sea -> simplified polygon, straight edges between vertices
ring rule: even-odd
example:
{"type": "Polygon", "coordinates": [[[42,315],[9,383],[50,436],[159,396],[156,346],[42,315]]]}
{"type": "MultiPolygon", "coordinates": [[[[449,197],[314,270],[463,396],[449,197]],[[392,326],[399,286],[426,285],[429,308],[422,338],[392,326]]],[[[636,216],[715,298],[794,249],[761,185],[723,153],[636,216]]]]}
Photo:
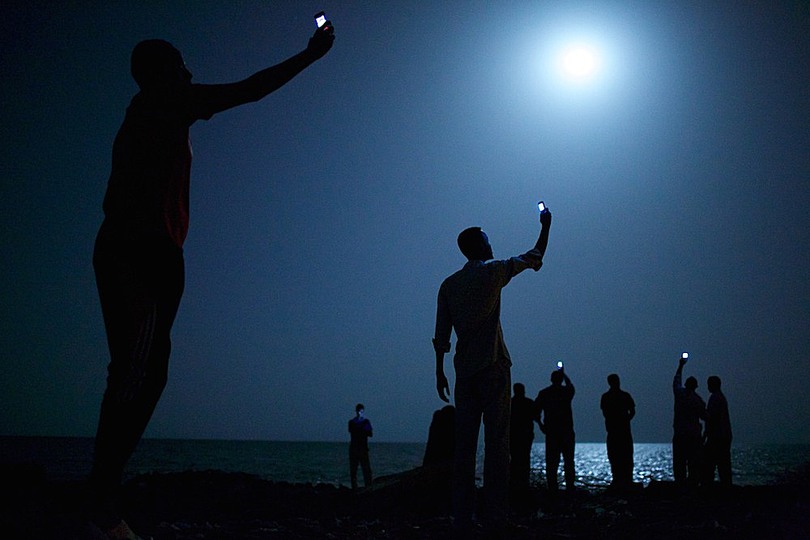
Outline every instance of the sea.
{"type": "MultiPolygon", "coordinates": [[[[214,470],[249,473],[272,481],[346,486],[350,483],[348,467],[348,444],[344,442],[307,442],[145,439],[139,445],[127,468],[127,478],[143,474],[214,470]]],[[[35,464],[43,468],[48,479],[54,481],[76,481],[85,477],[90,468],[93,446],[93,438],[33,437],[0,437],[0,465],[35,464]]],[[[788,445],[765,444],[761,445],[735,445],[732,449],[733,481],[739,485],[766,485],[783,481],[804,468],[810,461],[810,445],[800,444],[788,445]]],[[[395,443],[378,442],[369,444],[371,464],[375,478],[406,471],[421,465],[425,448],[425,443],[395,443]]],[[[671,457],[671,443],[636,443],[634,447],[634,480],[645,485],[651,482],[672,480],[671,457]]],[[[578,443],[575,452],[577,483],[580,487],[599,489],[610,484],[610,470],[605,443],[578,443]]],[[[544,445],[541,440],[533,445],[531,457],[533,481],[543,484],[545,476],[544,445]]],[[[483,448],[479,448],[478,465],[478,479],[480,484],[483,461],[483,448]]]]}

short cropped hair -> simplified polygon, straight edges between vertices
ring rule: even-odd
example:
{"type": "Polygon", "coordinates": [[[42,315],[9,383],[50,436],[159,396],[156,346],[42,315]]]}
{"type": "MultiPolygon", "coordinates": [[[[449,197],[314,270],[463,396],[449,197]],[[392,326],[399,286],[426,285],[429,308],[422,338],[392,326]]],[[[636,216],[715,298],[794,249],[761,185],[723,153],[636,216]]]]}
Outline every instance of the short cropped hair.
{"type": "Polygon", "coordinates": [[[462,231],[458,236],[457,240],[458,246],[462,253],[469,259],[475,259],[480,257],[482,248],[484,244],[484,233],[480,227],[471,227],[462,231]]]}
{"type": "Polygon", "coordinates": [[[165,40],[157,39],[150,39],[139,42],[134,48],[131,57],[131,73],[137,84],[142,89],[151,87],[162,81],[172,64],[177,61],[181,54],[174,46],[165,40]]]}
{"type": "Polygon", "coordinates": [[[356,412],[358,412],[362,410],[364,410],[364,406],[362,403],[358,403],[355,408],[356,412]]]}

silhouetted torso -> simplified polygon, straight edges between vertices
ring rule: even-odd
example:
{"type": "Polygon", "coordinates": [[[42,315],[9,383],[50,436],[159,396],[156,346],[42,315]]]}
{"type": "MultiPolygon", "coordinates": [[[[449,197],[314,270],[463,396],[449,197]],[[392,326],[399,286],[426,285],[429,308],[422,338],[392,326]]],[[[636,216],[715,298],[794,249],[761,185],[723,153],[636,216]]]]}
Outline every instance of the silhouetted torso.
{"type": "Polygon", "coordinates": [[[710,394],[706,411],[707,416],[706,427],[706,434],[709,440],[728,441],[730,442],[732,438],[732,433],[727,400],[721,391],[716,391],[710,394]]]}
{"type": "Polygon", "coordinates": [[[192,85],[184,93],[171,97],[157,97],[139,93],[133,97],[113,145],[112,168],[103,205],[106,221],[118,230],[158,238],[170,238],[175,245],[182,246],[188,230],[189,220],[189,185],[192,154],[189,138],[189,128],[196,120],[210,118],[214,112],[214,104],[206,104],[204,85],[192,85]]]}
{"type": "Polygon", "coordinates": [[[701,427],[700,420],[705,417],[705,404],[702,398],[695,392],[681,386],[679,387],[674,387],[674,395],[675,399],[674,410],[674,419],[673,426],[675,435],[680,436],[695,436],[699,437],[701,434],[701,427]]]}
{"type": "Polygon", "coordinates": [[[619,433],[630,432],[630,421],[632,417],[632,413],[635,409],[635,404],[630,394],[620,389],[611,389],[602,395],[601,402],[601,407],[605,420],[606,430],[610,433],[619,433]]]}
{"type": "Polygon", "coordinates": [[[372,436],[372,427],[370,421],[366,418],[361,418],[355,417],[348,421],[348,428],[350,435],[350,450],[368,450],[368,438],[372,436]]]}
{"type": "Polygon", "coordinates": [[[518,442],[532,441],[534,437],[533,426],[536,413],[536,408],[533,400],[525,396],[513,396],[511,404],[510,440],[514,442],[518,442]]]}
{"type": "Polygon", "coordinates": [[[565,385],[551,385],[540,391],[535,401],[538,413],[544,411],[544,423],[546,436],[567,435],[573,432],[573,417],[571,405],[574,395],[574,390],[573,386],[565,385]]]}

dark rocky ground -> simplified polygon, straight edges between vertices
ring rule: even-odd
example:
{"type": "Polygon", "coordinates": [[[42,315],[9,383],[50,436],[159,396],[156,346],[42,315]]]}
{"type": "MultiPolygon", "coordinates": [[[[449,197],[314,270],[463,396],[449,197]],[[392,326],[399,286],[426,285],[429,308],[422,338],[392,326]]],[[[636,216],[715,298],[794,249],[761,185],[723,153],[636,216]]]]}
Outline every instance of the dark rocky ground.
{"type": "MultiPolygon", "coordinates": [[[[140,534],[161,540],[216,539],[420,539],[449,537],[447,471],[418,469],[376,480],[374,488],[355,492],[343,487],[270,482],[251,475],[211,471],[139,476],[125,485],[122,501],[129,524],[140,534]]],[[[771,486],[747,486],[682,494],[669,483],[652,483],[647,487],[622,494],[601,490],[583,490],[552,497],[542,488],[534,489],[514,505],[516,509],[507,537],[518,539],[546,538],[667,539],[692,538],[810,539],[810,498],[807,481],[810,477],[810,468],[771,486]]],[[[35,466],[6,466],[0,469],[4,478],[0,514],[0,538],[59,539],[85,538],[87,533],[82,516],[82,484],[47,482],[43,471],[35,466]]],[[[476,531],[475,537],[484,538],[483,531],[476,531]]]]}

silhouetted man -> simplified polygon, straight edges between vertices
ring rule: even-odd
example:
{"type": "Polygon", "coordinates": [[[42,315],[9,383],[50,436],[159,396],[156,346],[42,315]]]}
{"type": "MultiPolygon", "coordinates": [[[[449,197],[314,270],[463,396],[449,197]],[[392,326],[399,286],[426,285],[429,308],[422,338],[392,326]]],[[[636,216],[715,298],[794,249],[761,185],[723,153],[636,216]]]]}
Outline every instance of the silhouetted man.
{"type": "Polygon", "coordinates": [[[357,488],[357,469],[359,464],[362,467],[364,486],[369,487],[372,483],[372,473],[369,458],[368,438],[373,436],[372,426],[369,419],[364,417],[364,404],[356,404],[356,416],[348,421],[348,430],[350,434],[350,444],[349,453],[351,485],[353,490],[357,488]]]}
{"type": "Polygon", "coordinates": [[[214,85],[191,84],[192,77],[179,51],[165,40],[147,40],[136,45],[131,56],[131,72],[141,91],[132,99],[113,145],[112,168],[103,205],[105,217],[96,240],[93,262],[111,357],[106,388],[102,402],[90,482],[95,501],[92,521],[111,538],[131,538],[135,536],[114,508],[113,501],[125,467],[151,417],[165,385],[171,345],[170,333],[184,288],[183,244],[188,230],[191,157],[189,129],[192,124],[227,109],[258,100],[287,83],[300,72],[327,53],[335,39],[330,22],[316,31],[305,50],[240,82],[214,85]]]}
{"type": "Polygon", "coordinates": [[[534,433],[533,428],[535,415],[535,404],[533,400],[525,396],[525,386],[521,383],[514,383],[513,388],[514,393],[511,402],[510,441],[510,482],[513,492],[525,491],[530,486],[530,472],[531,468],[530,459],[534,433]]]}
{"type": "Polygon", "coordinates": [[[572,401],[576,390],[562,367],[551,373],[550,380],[552,384],[539,392],[535,402],[537,410],[536,420],[541,430],[545,435],[546,465],[547,482],[549,490],[555,493],[558,489],[558,470],[561,454],[563,461],[566,490],[573,490],[576,476],[574,459],[575,447],[575,433],[573,427],[572,401]]]}
{"type": "Polygon", "coordinates": [[[616,374],[610,374],[607,379],[610,389],[602,395],[600,405],[605,421],[605,425],[607,433],[607,451],[612,473],[612,485],[619,487],[625,487],[632,484],[633,462],[633,441],[630,423],[635,414],[635,404],[630,394],[620,389],[620,377],[616,374]]]}
{"type": "Polygon", "coordinates": [[[705,446],[706,472],[705,483],[710,484],[714,481],[715,470],[717,470],[721,485],[728,486],[732,485],[731,460],[731,451],[732,433],[727,401],[721,389],[721,379],[716,376],[710,376],[707,381],[707,386],[710,393],[706,410],[705,446]]]}
{"type": "Polygon", "coordinates": [[[443,362],[444,354],[450,351],[451,332],[455,330],[457,341],[454,362],[456,377],[455,393],[456,423],[453,493],[453,535],[464,539],[470,534],[475,496],[475,470],[478,436],[483,415],[485,442],[484,485],[488,526],[497,530],[504,526],[508,510],[509,427],[510,417],[510,357],[503,338],[500,320],[501,289],[517,274],[529,268],[539,270],[547,246],[551,215],[547,211],[540,216],[542,228],[534,248],[523,255],[506,260],[494,260],[488,236],[478,227],[468,228],[458,235],[458,246],[468,260],[464,267],[444,280],[438,292],[436,324],[433,342],[436,359],[436,386],[439,397],[448,403],[449,384],[444,372],[443,362]]]}
{"type": "Polygon", "coordinates": [[[673,473],[676,484],[682,485],[687,484],[692,488],[699,484],[702,472],[702,453],[701,419],[705,420],[706,416],[705,404],[703,400],[695,391],[698,386],[697,380],[693,377],[689,376],[682,386],[682,371],[686,362],[686,358],[681,358],[673,382],[674,404],[674,433],[672,446],[673,468],[673,473]]]}

